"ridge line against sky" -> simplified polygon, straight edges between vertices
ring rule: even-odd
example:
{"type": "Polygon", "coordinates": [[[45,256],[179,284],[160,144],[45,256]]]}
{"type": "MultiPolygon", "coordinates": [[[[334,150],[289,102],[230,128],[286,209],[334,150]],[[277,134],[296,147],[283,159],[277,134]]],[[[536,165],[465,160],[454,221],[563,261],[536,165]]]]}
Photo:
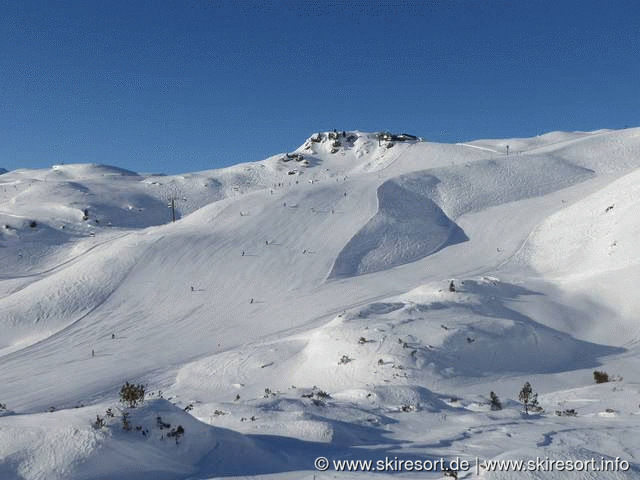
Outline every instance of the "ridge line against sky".
{"type": "Polygon", "coordinates": [[[640,7],[637,2],[480,0],[420,1],[312,0],[254,1],[190,0],[164,2],[84,1],[0,0],[0,168],[42,168],[58,163],[106,163],[137,171],[176,173],[209,169],[255,160],[298,147],[313,131],[343,129],[404,131],[434,141],[453,142],[484,138],[528,137],[554,130],[592,130],[640,125],[640,100],[636,82],[640,75],[640,36],[636,33],[640,7]]]}

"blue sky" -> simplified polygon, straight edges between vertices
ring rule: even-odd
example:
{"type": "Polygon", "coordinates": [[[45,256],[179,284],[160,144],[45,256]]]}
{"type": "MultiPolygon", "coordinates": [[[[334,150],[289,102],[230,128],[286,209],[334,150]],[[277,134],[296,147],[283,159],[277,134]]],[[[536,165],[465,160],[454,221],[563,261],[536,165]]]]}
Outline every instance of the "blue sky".
{"type": "Polygon", "coordinates": [[[637,1],[548,0],[294,1],[154,0],[105,1],[0,0],[0,166],[8,169],[45,167],[58,163],[106,163],[138,171],[174,173],[201,170],[256,160],[295,148],[315,131],[338,129],[383,130],[412,133],[433,141],[452,142],[481,138],[531,136],[553,130],[589,130],[640,125],[640,6],[637,1]]]}

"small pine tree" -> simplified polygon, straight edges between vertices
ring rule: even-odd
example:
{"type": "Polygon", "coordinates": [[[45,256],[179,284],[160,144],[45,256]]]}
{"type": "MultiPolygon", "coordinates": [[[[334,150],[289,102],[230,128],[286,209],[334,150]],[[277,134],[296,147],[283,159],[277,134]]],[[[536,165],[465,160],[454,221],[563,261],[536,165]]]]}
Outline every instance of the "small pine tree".
{"type": "Polygon", "coordinates": [[[136,385],[130,384],[127,381],[122,387],[120,391],[120,401],[126,405],[131,408],[135,408],[139,404],[144,402],[145,390],[144,385],[136,385]]]}
{"type": "Polygon", "coordinates": [[[529,382],[526,382],[521,390],[519,394],[519,400],[523,403],[525,408],[525,412],[528,413],[528,409],[529,403],[532,393],[532,388],[529,382]]]}
{"type": "Polygon", "coordinates": [[[500,401],[497,395],[492,391],[490,393],[490,400],[491,410],[493,411],[497,411],[502,409],[502,406],[500,401]]]}
{"type": "Polygon", "coordinates": [[[536,412],[543,410],[538,404],[537,397],[537,393],[533,393],[532,387],[529,382],[526,382],[523,387],[519,394],[519,400],[523,403],[525,408],[525,412],[528,414],[530,410],[536,412]]]}

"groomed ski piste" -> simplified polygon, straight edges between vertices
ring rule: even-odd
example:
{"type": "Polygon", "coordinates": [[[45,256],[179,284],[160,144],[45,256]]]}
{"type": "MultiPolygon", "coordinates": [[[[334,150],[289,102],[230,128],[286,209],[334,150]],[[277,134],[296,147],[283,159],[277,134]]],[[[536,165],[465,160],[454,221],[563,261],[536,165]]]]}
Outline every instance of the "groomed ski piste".
{"type": "Polygon", "coordinates": [[[287,480],[345,478],[625,479],[640,478],[640,294],[640,129],[551,133],[528,139],[483,140],[459,144],[439,144],[410,136],[331,131],[312,135],[297,151],[227,168],[172,176],[136,173],[105,165],[69,164],[38,170],[16,170],[0,175],[0,474],[2,480],[283,478],[287,480]],[[121,402],[119,393],[125,382],[146,387],[145,402],[132,409],[121,402]],[[518,394],[529,381],[540,408],[525,408],[518,394]],[[341,472],[333,461],[372,461],[341,472]],[[525,461],[499,469],[476,461],[525,461]],[[425,462],[429,471],[416,471],[399,461],[425,462]],[[455,472],[442,470],[456,460],[471,464],[455,472]],[[596,384],[593,371],[607,372],[610,381],[596,384]],[[502,409],[491,409],[490,391],[498,396],[502,409]]]}

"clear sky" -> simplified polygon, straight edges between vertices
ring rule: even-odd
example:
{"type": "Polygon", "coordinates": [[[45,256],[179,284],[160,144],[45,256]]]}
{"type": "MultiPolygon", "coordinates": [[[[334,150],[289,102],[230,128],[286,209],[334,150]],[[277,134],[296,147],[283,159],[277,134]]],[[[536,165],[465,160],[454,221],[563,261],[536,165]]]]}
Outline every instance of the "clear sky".
{"type": "Polygon", "coordinates": [[[482,138],[531,136],[554,130],[589,130],[640,125],[640,3],[636,0],[427,0],[421,1],[311,0],[255,1],[209,0],[0,0],[0,168],[45,167],[58,163],[106,163],[138,171],[174,173],[209,169],[262,158],[296,148],[314,131],[355,129],[412,133],[434,141],[452,142],[482,138]]]}

